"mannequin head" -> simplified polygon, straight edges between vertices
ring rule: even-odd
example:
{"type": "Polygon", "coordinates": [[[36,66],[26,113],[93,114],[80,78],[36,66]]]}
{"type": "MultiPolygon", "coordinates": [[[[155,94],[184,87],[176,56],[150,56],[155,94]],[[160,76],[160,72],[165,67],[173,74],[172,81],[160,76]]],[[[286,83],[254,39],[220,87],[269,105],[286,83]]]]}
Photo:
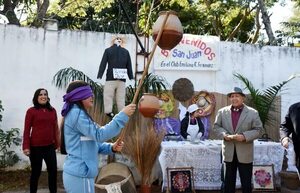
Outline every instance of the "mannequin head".
{"type": "Polygon", "coordinates": [[[114,42],[114,44],[117,44],[115,45],[120,46],[122,42],[121,38],[117,37],[114,42]]]}
{"type": "Polygon", "coordinates": [[[125,41],[123,40],[125,39],[119,36],[114,36],[116,37],[113,37],[112,41],[112,45],[114,45],[114,44],[118,46],[122,46],[123,48],[125,41]]]}
{"type": "Polygon", "coordinates": [[[189,113],[191,118],[195,118],[199,116],[199,108],[197,104],[193,104],[189,106],[187,110],[189,113]]]}

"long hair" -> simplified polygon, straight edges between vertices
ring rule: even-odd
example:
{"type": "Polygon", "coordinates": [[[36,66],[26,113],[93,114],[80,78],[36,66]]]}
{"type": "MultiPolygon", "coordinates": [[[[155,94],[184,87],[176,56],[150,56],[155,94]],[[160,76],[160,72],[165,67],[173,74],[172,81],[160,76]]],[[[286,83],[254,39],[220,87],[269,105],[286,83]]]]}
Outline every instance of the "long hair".
{"type": "MultiPolygon", "coordinates": [[[[90,85],[84,81],[80,80],[75,80],[68,85],[66,93],[69,93],[75,89],[80,87],[90,85]]],[[[61,141],[61,145],[60,150],[62,154],[67,154],[66,148],[65,148],[64,131],[64,118],[65,120],[64,116],[63,118],[60,125],[61,131],[61,138],[60,136],[61,141]]],[[[81,101],[76,101],[72,103],[70,109],[75,104],[79,106],[80,109],[84,111],[89,118],[93,121],[93,119],[92,118],[84,107],[82,101],[80,100],[81,101]]]]}
{"type": "Polygon", "coordinates": [[[44,108],[44,107],[51,111],[53,110],[53,108],[50,103],[50,99],[48,95],[48,91],[47,90],[43,88],[40,88],[36,90],[33,97],[32,101],[34,106],[34,108],[38,109],[40,108],[44,108]],[[43,91],[45,91],[47,95],[47,99],[48,99],[46,103],[47,104],[41,104],[38,102],[38,98],[41,91],[45,90],[43,91]]]}
{"type": "MultiPolygon", "coordinates": [[[[80,80],[76,80],[72,82],[68,85],[67,90],[66,92],[69,93],[77,88],[89,85],[87,82],[80,80]]],[[[81,100],[80,101],[76,101],[72,103],[71,104],[71,109],[73,105],[73,104],[77,104],[80,108],[82,110],[93,120],[92,118],[84,107],[84,106],[81,100]]]]}

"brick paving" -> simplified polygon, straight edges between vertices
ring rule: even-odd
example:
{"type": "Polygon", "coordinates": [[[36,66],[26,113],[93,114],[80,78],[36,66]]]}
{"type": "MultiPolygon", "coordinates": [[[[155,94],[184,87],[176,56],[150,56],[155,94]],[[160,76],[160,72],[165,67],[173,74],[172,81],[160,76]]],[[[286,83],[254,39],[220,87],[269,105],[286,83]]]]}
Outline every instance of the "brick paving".
{"type": "MultiPolygon", "coordinates": [[[[196,193],[220,193],[220,191],[219,190],[215,190],[207,191],[203,190],[199,191],[197,189],[196,193]]],[[[24,190],[20,191],[6,191],[2,193],[29,193],[29,190],[25,191],[27,190],[24,190]]],[[[157,187],[152,188],[152,193],[162,193],[160,187],[157,186],[157,187]]],[[[47,189],[39,189],[37,193],[49,193],[49,190],[47,189]]],[[[62,189],[58,189],[58,192],[56,193],[67,193],[62,189]]],[[[276,191],[272,192],[274,193],[279,193],[282,191],[278,190],[276,191]]],[[[241,191],[239,190],[237,191],[235,192],[237,193],[241,193],[241,191]]],[[[268,193],[272,193],[270,192],[268,191],[268,193]]],[[[165,193],[165,191],[163,192],[165,193]]]]}

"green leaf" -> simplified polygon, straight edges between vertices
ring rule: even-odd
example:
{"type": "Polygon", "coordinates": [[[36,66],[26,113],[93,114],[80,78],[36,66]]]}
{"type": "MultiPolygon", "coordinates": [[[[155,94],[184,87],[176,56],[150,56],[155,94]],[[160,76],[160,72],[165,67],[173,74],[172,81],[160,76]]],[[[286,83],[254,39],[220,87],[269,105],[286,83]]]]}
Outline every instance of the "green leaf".
{"type": "Polygon", "coordinates": [[[299,76],[298,74],[294,75],[292,75],[289,79],[278,84],[273,86],[268,87],[266,90],[261,91],[257,89],[255,89],[253,85],[247,78],[242,75],[238,73],[235,73],[234,76],[243,82],[246,88],[250,93],[251,99],[250,98],[250,103],[249,105],[256,109],[258,112],[263,125],[263,128],[267,123],[271,123],[271,120],[275,118],[271,116],[270,112],[275,110],[274,102],[276,98],[276,97],[284,86],[290,81],[296,77],[299,76]]]}
{"type": "Polygon", "coordinates": [[[67,88],[68,84],[73,81],[76,80],[82,80],[88,83],[91,87],[93,91],[94,95],[94,105],[100,107],[100,110],[103,111],[103,86],[95,82],[90,78],[82,72],[71,67],[68,68],[65,68],[58,71],[54,76],[52,81],[55,86],[61,89],[63,88],[67,88]]]}

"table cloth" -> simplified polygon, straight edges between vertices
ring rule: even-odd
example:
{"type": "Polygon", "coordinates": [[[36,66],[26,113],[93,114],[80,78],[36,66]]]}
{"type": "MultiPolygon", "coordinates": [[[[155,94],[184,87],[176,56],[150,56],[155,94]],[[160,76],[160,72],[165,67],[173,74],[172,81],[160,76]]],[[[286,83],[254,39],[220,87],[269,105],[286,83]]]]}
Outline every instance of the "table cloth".
{"type": "MultiPolygon", "coordinates": [[[[188,141],[168,141],[162,142],[161,147],[162,147],[161,152],[159,158],[160,165],[162,170],[163,178],[162,187],[164,190],[167,186],[167,177],[166,171],[167,167],[171,168],[182,167],[194,167],[194,179],[195,189],[200,189],[211,190],[220,189],[221,185],[221,148],[222,140],[207,140],[205,141],[201,141],[197,144],[192,144],[188,141]]],[[[280,143],[272,142],[265,142],[256,140],[254,143],[254,165],[269,165],[274,164],[274,171],[275,175],[276,185],[280,186],[280,181],[279,172],[281,172],[284,155],[284,149],[280,143]]],[[[239,175],[237,178],[237,187],[240,187],[239,175]]]]}

